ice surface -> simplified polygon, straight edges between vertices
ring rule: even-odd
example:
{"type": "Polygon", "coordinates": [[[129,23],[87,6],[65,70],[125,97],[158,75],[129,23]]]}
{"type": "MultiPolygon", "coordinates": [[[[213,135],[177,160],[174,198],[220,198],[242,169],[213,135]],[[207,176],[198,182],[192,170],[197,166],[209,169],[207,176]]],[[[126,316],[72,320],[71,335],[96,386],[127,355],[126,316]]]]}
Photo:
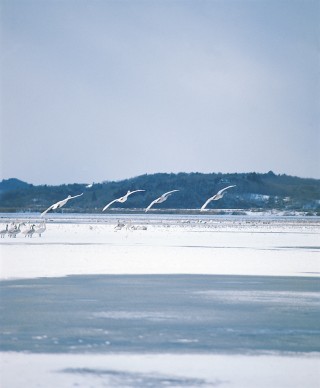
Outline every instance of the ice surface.
{"type": "MultiPolygon", "coordinates": [[[[43,236],[4,238],[0,240],[1,311],[0,386],[14,388],[23,386],[64,387],[165,387],[318,387],[320,379],[319,348],[319,304],[320,246],[319,242],[320,220],[316,217],[242,217],[135,215],[82,216],[54,215],[47,221],[47,229],[43,236]],[[125,227],[115,228],[119,221],[125,227]]],[[[38,222],[37,215],[1,215],[2,226],[11,221],[38,222]]]]}

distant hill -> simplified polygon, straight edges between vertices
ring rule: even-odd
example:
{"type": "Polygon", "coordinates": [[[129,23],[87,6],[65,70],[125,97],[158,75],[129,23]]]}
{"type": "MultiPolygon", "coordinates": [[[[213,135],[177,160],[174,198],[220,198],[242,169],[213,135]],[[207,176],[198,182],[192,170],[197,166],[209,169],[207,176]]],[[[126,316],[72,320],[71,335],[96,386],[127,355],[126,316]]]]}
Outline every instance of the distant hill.
{"type": "Polygon", "coordinates": [[[14,178],[9,178],[11,179],[3,180],[0,183],[0,194],[5,192],[7,191],[11,191],[19,189],[25,189],[31,185],[18,179],[14,178]]]}
{"type": "Polygon", "coordinates": [[[230,189],[221,200],[209,203],[208,209],[274,209],[311,211],[320,213],[320,180],[295,177],[286,175],[276,175],[271,170],[268,174],[250,173],[234,173],[230,174],[214,173],[207,174],[197,173],[187,173],[169,174],[165,173],[147,174],[124,180],[98,183],[89,188],[84,184],[71,184],[56,186],[41,185],[37,186],[26,183],[14,178],[0,182],[0,212],[32,211],[41,212],[55,202],[68,196],[84,192],[84,195],[69,203],[63,208],[64,212],[76,212],[99,213],[108,202],[125,194],[128,190],[143,189],[147,191],[132,195],[124,204],[115,203],[110,211],[117,209],[143,209],[152,201],[165,192],[175,189],[179,190],[165,202],[154,206],[154,210],[169,209],[199,209],[207,199],[221,189],[229,185],[237,185],[230,189]]]}

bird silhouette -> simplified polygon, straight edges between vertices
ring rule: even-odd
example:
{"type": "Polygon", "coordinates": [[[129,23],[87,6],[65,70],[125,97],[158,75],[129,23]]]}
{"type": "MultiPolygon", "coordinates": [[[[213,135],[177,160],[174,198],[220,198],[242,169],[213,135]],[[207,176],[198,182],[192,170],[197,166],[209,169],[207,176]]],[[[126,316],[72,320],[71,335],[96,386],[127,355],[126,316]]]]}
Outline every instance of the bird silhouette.
{"type": "Polygon", "coordinates": [[[180,191],[178,190],[174,190],[167,192],[163,194],[158,198],[151,202],[149,206],[145,209],[145,213],[146,212],[155,204],[161,203],[167,200],[170,195],[175,192],[180,191]]]}
{"type": "Polygon", "coordinates": [[[43,212],[41,213],[41,217],[45,215],[45,214],[51,210],[55,210],[64,206],[69,200],[79,197],[83,195],[83,193],[81,193],[81,194],[73,196],[70,195],[66,198],[62,200],[57,202],[52,205],[47,209],[43,212]]]}
{"type": "Polygon", "coordinates": [[[131,191],[129,190],[126,195],[123,196],[112,201],[105,206],[102,211],[104,211],[108,208],[114,203],[117,202],[122,203],[126,202],[129,196],[137,192],[141,192],[146,190],[137,190],[131,191]]]}
{"type": "Polygon", "coordinates": [[[237,186],[235,185],[231,185],[229,186],[224,188],[219,191],[213,196],[208,199],[207,200],[201,208],[200,211],[204,211],[207,205],[212,201],[221,199],[224,195],[227,189],[237,186]]]}

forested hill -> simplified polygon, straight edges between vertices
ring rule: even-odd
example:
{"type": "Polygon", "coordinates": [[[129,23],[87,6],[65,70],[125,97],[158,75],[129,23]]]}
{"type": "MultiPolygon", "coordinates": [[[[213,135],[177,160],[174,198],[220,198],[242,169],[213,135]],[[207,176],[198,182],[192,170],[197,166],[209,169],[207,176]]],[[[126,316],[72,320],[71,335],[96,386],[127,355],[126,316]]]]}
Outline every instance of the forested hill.
{"type": "Polygon", "coordinates": [[[36,186],[13,178],[0,182],[0,212],[37,211],[43,211],[52,204],[69,196],[84,193],[84,195],[70,202],[63,208],[63,212],[100,212],[107,203],[126,194],[128,190],[143,189],[147,191],[133,194],[124,204],[114,203],[111,210],[129,208],[144,209],[149,203],[162,194],[173,189],[179,190],[161,204],[156,205],[153,209],[199,209],[207,199],[223,188],[230,185],[236,185],[236,187],[229,189],[223,198],[208,205],[208,209],[271,209],[308,210],[320,212],[320,180],[295,177],[284,175],[276,175],[272,172],[262,174],[254,173],[234,173],[230,174],[214,173],[207,174],[197,173],[183,173],[173,174],[161,173],[149,175],[147,174],[120,181],[113,181],[94,184],[91,188],[86,188],[86,184],[70,184],[57,186],[41,185],[36,186]]]}

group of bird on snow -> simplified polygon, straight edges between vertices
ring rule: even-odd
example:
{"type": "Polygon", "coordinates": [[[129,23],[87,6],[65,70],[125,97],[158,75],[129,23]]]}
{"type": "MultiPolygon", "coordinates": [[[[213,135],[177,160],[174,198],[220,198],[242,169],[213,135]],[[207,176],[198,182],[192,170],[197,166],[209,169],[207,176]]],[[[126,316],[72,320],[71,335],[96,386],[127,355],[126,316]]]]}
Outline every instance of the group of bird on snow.
{"type": "Polygon", "coordinates": [[[39,225],[33,224],[27,224],[23,222],[19,223],[12,222],[9,228],[9,224],[7,224],[5,229],[1,230],[0,233],[1,238],[4,238],[7,234],[10,238],[14,238],[20,233],[26,237],[32,238],[33,234],[38,234],[39,238],[46,230],[46,225],[45,221],[42,221],[39,225]]]}
{"type": "MultiPolygon", "coordinates": [[[[33,224],[27,227],[25,223],[21,223],[19,224],[13,223],[10,228],[7,224],[5,229],[0,231],[1,238],[5,237],[6,234],[10,237],[16,237],[20,233],[24,234],[26,238],[27,237],[32,237],[34,233],[38,234],[40,238],[42,234],[46,229],[46,225],[45,221],[43,221],[38,225],[33,224]],[[24,226],[24,230],[20,228],[24,226]]],[[[69,196],[66,198],[53,204],[43,212],[41,213],[41,217],[45,216],[49,211],[55,210],[62,207],[70,200],[79,197],[83,195],[83,193],[73,196],[69,196]]],[[[229,188],[235,187],[235,185],[230,185],[220,190],[216,194],[209,198],[207,200],[200,209],[201,212],[205,210],[207,206],[211,201],[215,201],[221,199],[225,193],[229,188]]],[[[162,203],[168,199],[168,197],[179,190],[172,190],[165,193],[151,202],[144,211],[147,212],[156,204],[162,203]]],[[[101,210],[104,211],[110,207],[113,204],[117,202],[122,203],[126,202],[129,196],[135,193],[146,191],[144,190],[137,190],[131,191],[129,190],[125,195],[110,202],[101,210]]],[[[93,185],[89,185],[86,187],[90,187],[93,185]]]]}

